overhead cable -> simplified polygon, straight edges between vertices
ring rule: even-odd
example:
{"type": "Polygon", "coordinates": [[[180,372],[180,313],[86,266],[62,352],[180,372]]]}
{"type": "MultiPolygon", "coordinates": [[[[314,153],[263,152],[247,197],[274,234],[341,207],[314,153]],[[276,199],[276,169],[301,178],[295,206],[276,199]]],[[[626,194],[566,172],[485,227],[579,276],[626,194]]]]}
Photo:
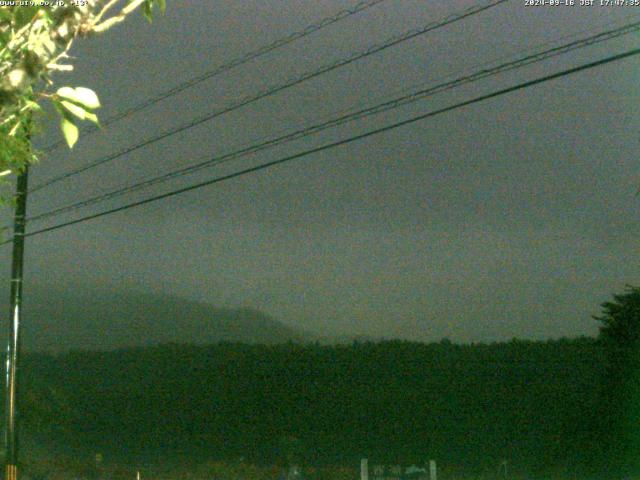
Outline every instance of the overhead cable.
{"type": "MultiPolygon", "coordinates": [[[[558,72],[540,77],[505,88],[439,109],[422,114],[353,136],[268,162],[178,189],[97,213],[30,232],[24,235],[28,237],[56,230],[147,204],[201,188],[252,173],[282,164],[343,145],[349,144],[372,136],[386,132],[423,120],[510,93],[563,77],[634,56],[640,54],[640,47],[625,52],[558,72]]],[[[11,239],[2,243],[10,243],[11,239]]]]}
{"type": "Polygon", "coordinates": [[[495,75],[520,68],[585,47],[640,31],[640,22],[634,22],[624,26],[541,51],[489,68],[484,68],[468,75],[414,92],[310,126],[222,155],[218,156],[121,188],[29,217],[27,221],[37,221],[67,213],[149,187],[239,158],[334,127],[422,100],[428,97],[495,75]]]}
{"type": "Polygon", "coordinates": [[[356,53],[315,70],[308,72],[277,85],[269,87],[254,94],[240,99],[223,108],[215,110],[179,126],[174,127],[154,136],[116,152],[43,182],[30,189],[29,193],[32,193],[111,161],[137,150],[192,128],[225,114],[298,85],[308,80],[315,78],[369,56],[380,52],[406,41],[464,19],[509,1],[510,0],[495,0],[488,4],[470,7],[457,14],[452,14],[439,21],[432,22],[420,28],[410,30],[399,35],[394,36],[382,43],[374,45],[356,53]]]}
{"type": "MultiPolygon", "coordinates": [[[[150,107],[162,101],[209,79],[231,70],[248,62],[312,34],[344,19],[364,11],[387,0],[367,0],[360,2],[351,8],[347,8],[307,26],[301,30],[282,37],[273,42],[258,48],[201,74],[176,85],[127,109],[121,111],[101,122],[102,127],[110,125],[150,107]]],[[[65,140],[60,140],[43,149],[44,152],[49,152],[65,144],[65,140]]],[[[99,130],[96,126],[90,125],[80,129],[84,136],[99,130]]]]}

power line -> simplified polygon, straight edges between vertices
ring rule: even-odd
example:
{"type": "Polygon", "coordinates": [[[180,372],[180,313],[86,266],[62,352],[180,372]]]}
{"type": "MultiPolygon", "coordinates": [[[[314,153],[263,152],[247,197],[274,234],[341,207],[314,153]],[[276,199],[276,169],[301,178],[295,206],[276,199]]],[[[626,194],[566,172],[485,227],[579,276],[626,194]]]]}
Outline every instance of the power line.
{"type": "Polygon", "coordinates": [[[30,221],[36,221],[55,216],[108,200],[160,183],[254,153],[277,145],[304,137],[339,125],[403,106],[451,89],[492,76],[526,66],[579,49],[619,37],[640,30],[640,22],[633,22],[624,26],[551,48],[490,68],[485,68],[468,75],[424,89],[347,114],[329,120],[318,124],[299,129],[293,132],[219,156],[140,182],[36,215],[27,219],[30,221]]]}
{"type": "MultiPolygon", "coordinates": [[[[129,108],[119,112],[101,122],[103,127],[114,123],[149,107],[209,79],[231,70],[248,62],[312,34],[344,19],[364,11],[387,0],[367,0],[360,2],[351,8],[347,8],[307,26],[303,29],[280,38],[269,44],[260,47],[200,75],[187,80],[171,88],[145,100],[129,108]]],[[[60,140],[45,148],[43,152],[49,152],[65,144],[65,140],[60,140]]],[[[83,134],[90,134],[100,129],[94,126],[88,126],[81,129],[83,134]]]]}
{"type": "MultiPolygon", "coordinates": [[[[426,82],[422,81],[393,91],[393,94],[387,95],[387,98],[393,95],[405,94],[419,87],[439,81],[445,80],[480,67],[485,67],[513,57],[519,54],[524,54],[547,46],[556,45],[562,42],[574,39],[584,34],[590,34],[599,29],[610,28],[621,22],[617,21],[608,21],[589,28],[583,29],[548,40],[539,43],[534,47],[531,46],[496,57],[489,61],[476,62],[472,65],[440,77],[436,80],[431,82],[426,82]]],[[[640,15],[633,15],[627,18],[629,21],[633,19],[633,23],[626,23],[621,27],[617,27],[612,30],[606,30],[603,34],[613,33],[634,25],[636,20],[640,19],[640,15]]],[[[349,111],[352,109],[343,109],[340,113],[349,111]]],[[[632,32],[622,32],[623,35],[632,32]]]]}
{"type": "Polygon", "coordinates": [[[429,32],[472,16],[509,1],[510,0],[495,0],[488,4],[471,7],[460,13],[447,16],[442,20],[430,23],[418,29],[413,29],[391,38],[382,43],[371,46],[364,50],[313,71],[304,74],[279,85],[270,87],[253,95],[242,98],[226,107],[209,113],[180,126],[173,128],[141,142],[94,161],[86,165],[60,175],[33,187],[29,193],[37,191],[60,181],[84,172],[95,167],[116,159],[134,151],[189,129],[220,116],[257,101],[298,85],[304,82],[362,59],[429,32]]]}
{"type": "MultiPolygon", "coordinates": [[[[546,82],[640,54],[640,47],[629,51],[575,67],[528,81],[446,107],[420,115],[341,140],[310,149],[269,162],[182,188],[134,202],[118,207],[27,233],[26,237],[37,235],[129,209],[207,186],[268,168],[336,147],[347,144],[389,131],[454,110],[546,82]]],[[[7,244],[11,239],[2,243],[7,244]]]]}
{"type": "Polygon", "coordinates": [[[398,98],[309,127],[295,131],[291,133],[217,157],[129,186],[31,217],[30,221],[39,220],[84,207],[110,199],[159,183],[253,153],[275,145],[296,139],[360,118],[392,109],[456,87],[461,85],[550,58],[580,48],[621,36],[636,31],[640,30],[640,21],[616,29],[605,32],[561,46],[552,48],[490,69],[484,69],[473,74],[398,98]]]}

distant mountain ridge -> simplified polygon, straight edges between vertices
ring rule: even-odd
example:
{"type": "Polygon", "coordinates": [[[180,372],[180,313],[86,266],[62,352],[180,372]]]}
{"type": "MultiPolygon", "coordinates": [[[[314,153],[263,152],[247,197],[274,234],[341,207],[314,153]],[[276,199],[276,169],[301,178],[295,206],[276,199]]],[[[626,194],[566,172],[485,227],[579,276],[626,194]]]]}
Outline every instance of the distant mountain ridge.
{"type": "MultiPolygon", "coordinates": [[[[32,288],[25,300],[22,327],[22,347],[28,351],[64,352],[70,350],[110,350],[124,347],[153,345],[167,343],[211,344],[224,341],[269,344],[314,341],[315,335],[285,324],[258,310],[247,308],[218,308],[211,305],[165,294],[115,293],[87,289],[67,290],[32,288]]],[[[6,314],[0,317],[5,319],[0,338],[6,339],[6,314]]],[[[9,312],[8,301],[0,303],[1,312],[9,312]]]]}

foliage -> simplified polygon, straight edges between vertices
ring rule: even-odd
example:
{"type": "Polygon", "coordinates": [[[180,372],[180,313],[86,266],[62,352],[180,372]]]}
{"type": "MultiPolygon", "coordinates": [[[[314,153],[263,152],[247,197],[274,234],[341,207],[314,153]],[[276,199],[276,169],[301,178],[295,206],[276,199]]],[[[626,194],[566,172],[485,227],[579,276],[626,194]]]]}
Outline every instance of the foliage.
{"type": "MultiPolygon", "coordinates": [[[[502,458],[508,458],[511,472],[580,465],[591,452],[582,439],[584,420],[596,409],[598,381],[601,377],[598,344],[590,339],[550,342],[513,342],[488,345],[424,344],[394,341],[331,346],[285,344],[272,346],[223,343],[206,347],[170,345],[105,352],[77,352],[56,356],[28,355],[24,369],[25,379],[47,379],[48,384],[41,402],[61,402],[67,414],[50,416],[48,422],[59,425],[51,442],[81,448],[88,445],[109,457],[135,463],[150,458],[183,458],[187,461],[230,460],[242,457],[254,464],[285,464],[293,460],[318,467],[335,464],[357,466],[360,456],[369,456],[372,461],[418,463],[436,457],[444,469],[456,467],[469,474],[493,473],[502,458]]],[[[34,425],[41,432],[43,421],[34,425]]]]}
{"type": "Polygon", "coordinates": [[[628,285],[625,293],[615,295],[613,300],[602,304],[602,315],[593,317],[601,323],[599,339],[604,348],[605,353],[603,375],[599,395],[598,424],[592,429],[600,435],[601,453],[600,463],[609,467],[613,465],[620,471],[630,474],[640,471],[640,288],[628,285]]]}
{"type": "Polygon", "coordinates": [[[50,100],[60,115],[62,132],[69,146],[73,147],[79,136],[77,121],[98,122],[95,110],[101,106],[97,96],[90,88],[64,86],[54,90],[54,74],[71,71],[69,52],[76,39],[99,34],[122,22],[136,9],[141,8],[145,16],[151,21],[153,8],[165,9],[165,0],[78,0],[63,2],[49,2],[53,6],[19,6],[19,2],[15,2],[15,6],[0,6],[0,173],[17,172],[37,159],[30,149],[31,117],[42,110],[40,102],[50,100]]]}
{"type": "Polygon", "coordinates": [[[600,316],[593,317],[602,324],[600,328],[600,335],[602,340],[611,344],[615,344],[623,348],[628,349],[636,348],[640,343],[640,287],[627,286],[627,291],[623,294],[614,295],[614,302],[606,302],[602,304],[603,312],[600,316]]]}

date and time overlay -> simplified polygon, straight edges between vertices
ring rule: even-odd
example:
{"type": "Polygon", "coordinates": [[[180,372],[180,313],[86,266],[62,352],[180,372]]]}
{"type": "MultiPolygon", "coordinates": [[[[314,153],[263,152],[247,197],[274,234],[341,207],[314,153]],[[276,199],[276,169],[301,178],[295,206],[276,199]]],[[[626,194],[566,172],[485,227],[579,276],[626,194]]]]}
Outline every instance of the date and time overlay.
{"type": "MultiPolygon", "coordinates": [[[[640,0],[522,0],[525,7],[555,7],[570,6],[593,7],[597,6],[602,7],[640,7],[640,0]]],[[[85,6],[88,0],[0,0],[0,7],[5,6],[63,6],[67,5],[78,6],[85,6]]]]}
{"type": "Polygon", "coordinates": [[[640,0],[523,0],[525,7],[557,7],[568,6],[591,7],[640,7],[640,0]]]}

